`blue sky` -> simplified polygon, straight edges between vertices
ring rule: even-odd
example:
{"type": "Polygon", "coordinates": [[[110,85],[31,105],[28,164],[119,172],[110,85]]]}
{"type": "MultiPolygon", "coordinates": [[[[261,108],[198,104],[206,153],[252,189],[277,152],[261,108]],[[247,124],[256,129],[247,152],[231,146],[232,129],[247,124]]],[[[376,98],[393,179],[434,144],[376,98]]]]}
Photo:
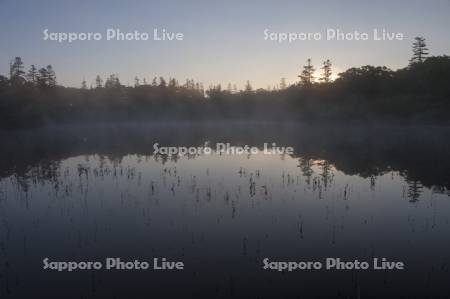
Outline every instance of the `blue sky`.
{"type": "Polygon", "coordinates": [[[22,56],[27,68],[31,63],[40,66],[52,64],[56,71],[59,83],[68,86],[80,86],[83,76],[89,84],[98,74],[104,77],[112,73],[118,73],[122,82],[132,84],[134,76],[146,77],[149,82],[153,76],[175,77],[182,82],[187,78],[192,78],[205,84],[232,83],[242,87],[247,79],[256,87],[264,87],[278,83],[281,77],[286,77],[288,82],[294,82],[305,60],[310,57],[317,68],[324,59],[331,59],[336,73],[349,67],[369,64],[385,65],[394,69],[405,66],[411,54],[411,43],[414,36],[421,35],[426,37],[432,55],[450,54],[450,40],[448,32],[450,25],[450,1],[352,1],[348,0],[334,1],[186,1],[179,0],[165,1],[56,1],[44,0],[38,1],[0,0],[0,74],[8,74],[9,60],[16,56],[22,56]],[[44,41],[42,31],[47,28],[54,32],[104,32],[108,28],[118,28],[123,31],[152,32],[154,27],[184,33],[184,40],[175,42],[137,41],[87,41],[61,44],[53,41],[44,41]],[[403,41],[299,41],[292,43],[278,43],[264,40],[264,28],[276,32],[323,32],[328,28],[338,28],[347,32],[371,32],[375,28],[404,33],[407,38],[403,41]]]}

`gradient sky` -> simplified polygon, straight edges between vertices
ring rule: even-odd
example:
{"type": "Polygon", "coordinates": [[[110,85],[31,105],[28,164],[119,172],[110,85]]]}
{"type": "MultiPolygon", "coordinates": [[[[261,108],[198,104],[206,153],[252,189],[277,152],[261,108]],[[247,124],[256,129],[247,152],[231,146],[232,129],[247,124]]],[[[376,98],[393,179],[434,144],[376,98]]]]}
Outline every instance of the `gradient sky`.
{"type": "Polygon", "coordinates": [[[230,82],[242,87],[247,79],[251,81],[254,87],[265,87],[279,83],[280,77],[286,77],[288,82],[293,83],[305,61],[309,56],[317,67],[327,58],[331,59],[336,73],[349,67],[365,65],[384,65],[396,69],[406,65],[411,54],[410,46],[414,36],[423,35],[426,39],[432,55],[450,54],[450,0],[434,1],[348,1],[244,1],[190,1],[182,0],[160,1],[126,1],[102,0],[98,1],[0,0],[0,74],[7,75],[10,59],[21,55],[27,68],[31,64],[42,66],[52,64],[56,72],[59,84],[79,87],[84,76],[89,85],[99,73],[103,78],[112,73],[118,73],[122,82],[132,84],[134,76],[146,77],[149,82],[153,76],[176,77],[181,83],[187,78],[192,78],[206,85],[220,83],[224,85],[230,82]],[[118,28],[123,31],[152,32],[154,27],[185,33],[185,40],[174,42],[138,41],[82,41],[62,44],[52,41],[44,41],[42,31],[47,28],[54,32],[104,32],[108,28],[118,28]],[[376,28],[405,33],[406,41],[304,41],[280,44],[264,40],[263,32],[265,28],[279,32],[323,32],[328,28],[338,28],[345,31],[371,32],[376,28]]]}

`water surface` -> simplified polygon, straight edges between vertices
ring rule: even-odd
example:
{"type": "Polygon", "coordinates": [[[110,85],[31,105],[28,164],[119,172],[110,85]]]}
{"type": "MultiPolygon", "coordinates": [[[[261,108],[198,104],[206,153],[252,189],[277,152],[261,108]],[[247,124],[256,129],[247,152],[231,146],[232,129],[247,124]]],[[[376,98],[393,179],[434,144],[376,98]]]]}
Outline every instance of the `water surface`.
{"type": "Polygon", "coordinates": [[[2,133],[0,177],[0,298],[17,298],[34,295],[69,298],[174,296],[251,297],[324,297],[417,296],[450,295],[449,279],[450,253],[450,188],[449,129],[430,127],[372,127],[251,124],[235,124],[215,125],[171,125],[70,127],[2,133]],[[103,260],[107,257],[120,257],[124,260],[150,260],[155,256],[185,262],[186,270],[178,272],[101,271],[51,272],[42,270],[42,260],[45,256],[55,260],[103,260]],[[327,257],[339,257],[346,260],[371,260],[374,256],[405,262],[405,271],[309,271],[286,273],[262,270],[262,260],[267,257],[276,261],[323,260],[327,257]],[[235,145],[261,146],[265,142],[275,142],[281,146],[293,146],[295,155],[228,155],[166,156],[153,154],[153,142],[174,146],[199,146],[205,143],[229,142],[235,145]]]}

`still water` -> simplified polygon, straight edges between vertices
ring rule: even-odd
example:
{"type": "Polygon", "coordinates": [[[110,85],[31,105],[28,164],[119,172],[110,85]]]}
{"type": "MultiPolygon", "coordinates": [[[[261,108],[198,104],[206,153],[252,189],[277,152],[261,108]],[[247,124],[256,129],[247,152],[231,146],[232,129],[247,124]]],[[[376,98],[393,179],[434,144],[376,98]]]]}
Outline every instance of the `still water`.
{"type": "Polygon", "coordinates": [[[348,298],[371,297],[450,296],[450,184],[449,129],[430,127],[378,127],[242,124],[203,125],[181,124],[172,125],[72,127],[26,131],[3,132],[0,171],[0,298],[48,297],[83,298],[213,297],[337,297],[348,298]],[[186,268],[181,271],[119,271],[93,270],[66,272],[42,270],[45,257],[55,261],[103,261],[108,257],[119,257],[125,261],[141,260],[152,261],[154,257],[183,262],[186,268]],[[361,270],[324,270],[284,272],[263,269],[263,258],[278,261],[324,261],[329,256],[348,261],[371,261],[374,257],[403,262],[406,270],[387,271],[361,270]],[[169,146],[198,146],[220,142],[261,147],[265,141],[295,148],[293,155],[228,155],[210,154],[171,156],[153,154],[154,142],[169,146]]]}

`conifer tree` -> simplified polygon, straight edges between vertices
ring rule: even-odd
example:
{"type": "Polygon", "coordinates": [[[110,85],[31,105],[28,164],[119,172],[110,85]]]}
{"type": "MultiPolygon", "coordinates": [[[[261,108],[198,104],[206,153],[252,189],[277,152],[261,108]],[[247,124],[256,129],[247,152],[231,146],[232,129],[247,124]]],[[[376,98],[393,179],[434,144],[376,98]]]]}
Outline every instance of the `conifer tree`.
{"type": "Polygon", "coordinates": [[[27,77],[28,81],[35,85],[37,85],[38,70],[37,69],[35,66],[36,65],[31,65],[29,70],[27,74],[27,77]]]}
{"type": "Polygon", "coordinates": [[[312,84],[314,81],[314,77],[313,75],[315,71],[315,69],[311,62],[311,59],[309,58],[307,59],[307,63],[304,67],[303,65],[303,70],[301,74],[299,76],[301,85],[307,86],[312,84]]]}
{"type": "Polygon", "coordinates": [[[95,81],[96,85],[96,88],[102,88],[103,86],[103,81],[99,75],[98,74],[95,81]]]}
{"type": "Polygon", "coordinates": [[[24,70],[24,64],[21,58],[22,57],[15,57],[14,61],[11,61],[10,64],[10,79],[12,80],[17,77],[25,74],[24,70]]]}
{"type": "Polygon", "coordinates": [[[422,63],[426,58],[429,53],[428,50],[427,46],[425,42],[425,38],[421,37],[415,37],[415,39],[412,46],[413,55],[411,59],[410,60],[410,65],[417,63],[422,63]]]}
{"type": "Polygon", "coordinates": [[[327,60],[323,62],[322,71],[323,71],[322,76],[319,80],[325,83],[329,83],[331,80],[332,71],[331,68],[332,65],[330,60],[328,58],[327,60]]]}

